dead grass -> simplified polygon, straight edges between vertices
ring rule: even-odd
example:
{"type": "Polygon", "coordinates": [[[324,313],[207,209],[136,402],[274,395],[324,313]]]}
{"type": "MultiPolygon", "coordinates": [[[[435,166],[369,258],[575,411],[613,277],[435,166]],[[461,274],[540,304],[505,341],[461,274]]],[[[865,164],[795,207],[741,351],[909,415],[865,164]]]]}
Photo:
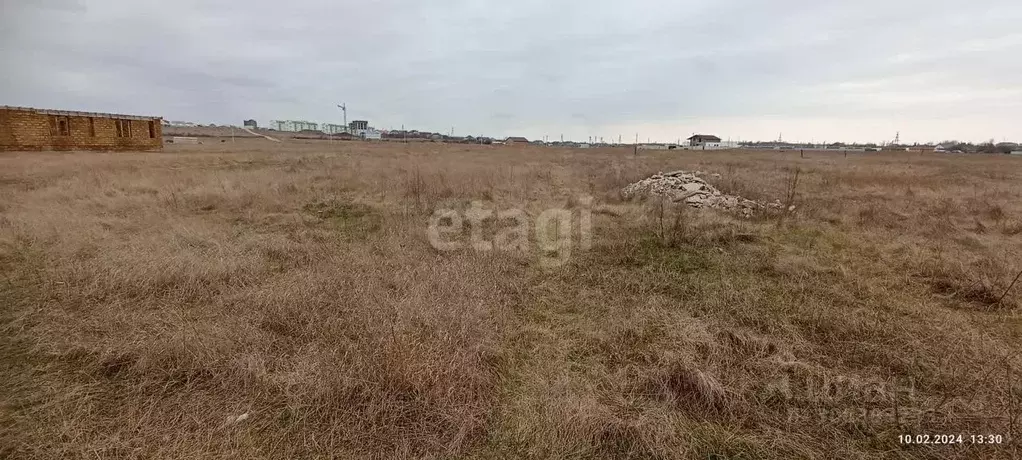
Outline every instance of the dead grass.
{"type": "Polygon", "coordinates": [[[936,458],[1011,457],[1015,452],[1022,287],[1006,290],[1021,269],[1022,161],[994,156],[843,155],[764,152],[645,152],[415,144],[238,141],[168,148],[163,154],[29,153],[0,156],[0,389],[0,456],[16,458],[936,458]],[[575,247],[567,266],[545,269],[534,253],[436,251],[425,238],[428,216],[439,207],[464,209],[474,200],[497,210],[521,207],[532,218],[549,207],[582,208],[581,195],[593,195],[594,248],[586,253],[575,247]],[[620,201],[619,187],[653,173],[679,168],[721,173],[715,184],[728,193],[797,205],[794,213],[749,219],[712,212],[620,201]],[[898,434],[1001,434],[1013,444],[998,446],[901,446],[898,434]]]}

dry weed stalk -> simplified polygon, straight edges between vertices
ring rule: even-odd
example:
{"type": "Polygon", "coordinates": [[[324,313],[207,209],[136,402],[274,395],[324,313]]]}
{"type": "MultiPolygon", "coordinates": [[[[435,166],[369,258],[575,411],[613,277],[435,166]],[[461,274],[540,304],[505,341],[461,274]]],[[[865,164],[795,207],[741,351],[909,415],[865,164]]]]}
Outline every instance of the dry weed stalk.
{"type": "Polygon", "coordinates": [[[790,216],[794,211],[796,206],[795,202],[801,173],[801,168],[797,167],[790,171],[785,181],[784,196],[782,203],[783,208],[777,219],[777,225],[779,229],[782,226],[786,217],[790,216]]]}

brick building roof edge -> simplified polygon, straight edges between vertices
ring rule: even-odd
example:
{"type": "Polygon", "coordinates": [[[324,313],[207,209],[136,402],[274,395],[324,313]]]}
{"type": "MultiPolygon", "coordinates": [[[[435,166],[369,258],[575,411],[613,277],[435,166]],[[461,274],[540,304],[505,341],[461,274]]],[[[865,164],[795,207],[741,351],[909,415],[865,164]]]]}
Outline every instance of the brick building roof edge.
{"type": "Polygon", "coordinates": [[[28,111],[47,115],[70,116],[96,117],[99,118],[114,118],[140,120],[162,120],[162,117],[106,113],[92,112],[66,111],[25,107],[2,105],[0,110],[11,110],[28,111]]]}

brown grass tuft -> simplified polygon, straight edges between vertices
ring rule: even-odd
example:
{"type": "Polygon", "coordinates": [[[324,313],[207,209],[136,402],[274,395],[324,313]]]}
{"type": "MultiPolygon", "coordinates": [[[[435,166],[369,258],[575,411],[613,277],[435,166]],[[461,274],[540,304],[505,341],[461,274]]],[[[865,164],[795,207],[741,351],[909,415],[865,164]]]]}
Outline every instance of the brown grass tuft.
{"type": "Polygon", "coordinates": [[[724,410],[729,404],[726,388],[710,374],[701,370],[688,367],[680,364],[672,366],[659,384],[682,407],[695,406],[697,413],[708,409],[719,411],[724,410]]]}

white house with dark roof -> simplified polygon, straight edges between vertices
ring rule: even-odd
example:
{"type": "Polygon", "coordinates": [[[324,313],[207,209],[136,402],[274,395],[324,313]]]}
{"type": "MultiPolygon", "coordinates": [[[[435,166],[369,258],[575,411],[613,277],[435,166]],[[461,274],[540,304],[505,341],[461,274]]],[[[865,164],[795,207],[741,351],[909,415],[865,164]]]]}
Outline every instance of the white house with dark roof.
{"type": "Polygon", "coordinates": [[[725,145],[720,137],[713,135],[696,134],[687,139],[689,142],[689,148],[702,149],[704,150],[709,149],[732,148],[729,146],[725,145]]]}

